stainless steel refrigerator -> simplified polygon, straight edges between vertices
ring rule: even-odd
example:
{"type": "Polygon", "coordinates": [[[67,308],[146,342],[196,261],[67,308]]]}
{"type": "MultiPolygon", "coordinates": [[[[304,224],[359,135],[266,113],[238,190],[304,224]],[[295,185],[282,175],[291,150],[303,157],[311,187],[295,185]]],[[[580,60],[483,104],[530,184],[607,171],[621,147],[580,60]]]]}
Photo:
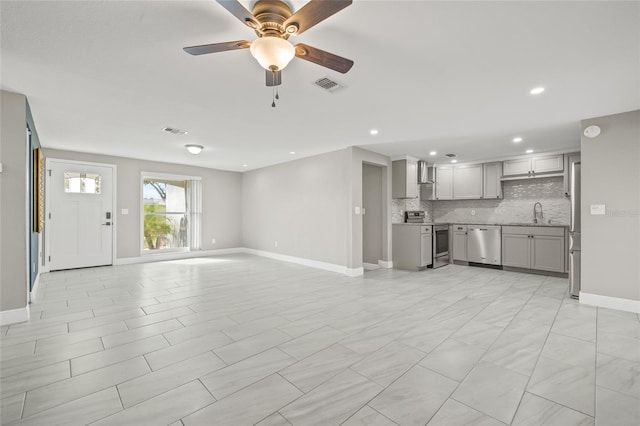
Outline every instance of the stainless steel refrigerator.
{"type": "Polygon", "coordinates": [[[570,181],[571,188],[570,192],[571,208],[571,212],[569,236],[569,271],[570,293],[573,298],[578,298],[580,290],[581,251],[581,239],[580,194],[580,182],[581,162],[575,162],[570,165],[571,180],[570,181]]]}

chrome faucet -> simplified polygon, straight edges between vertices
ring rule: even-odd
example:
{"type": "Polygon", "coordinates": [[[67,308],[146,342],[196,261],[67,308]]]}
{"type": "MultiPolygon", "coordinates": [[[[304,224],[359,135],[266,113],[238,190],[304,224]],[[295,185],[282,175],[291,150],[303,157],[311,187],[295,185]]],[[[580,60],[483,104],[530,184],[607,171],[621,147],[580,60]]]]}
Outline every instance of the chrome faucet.
{"type": "Polygon", "coordinates": [[[533,210],[533,222],[537,224],[538,222],[538,213],[537,206],[540,206],[539,216],[541,220],[542,219],[544,218],[543,212],[542,205],[540,202],[536,202],[534,205],[533,210]]]}

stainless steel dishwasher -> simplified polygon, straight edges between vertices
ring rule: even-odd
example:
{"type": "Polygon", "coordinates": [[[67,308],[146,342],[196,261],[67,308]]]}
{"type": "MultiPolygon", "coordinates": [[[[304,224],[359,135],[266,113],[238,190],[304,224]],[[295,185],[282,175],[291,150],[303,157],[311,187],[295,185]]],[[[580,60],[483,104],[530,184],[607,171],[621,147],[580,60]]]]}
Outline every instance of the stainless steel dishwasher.
{"type": "Polygon", "coordinates": [[[469,225],[468,229],[467,250],[468,261],[470,262],[494,265],[501,265],[501,226],[477,225],[469,225]]]}

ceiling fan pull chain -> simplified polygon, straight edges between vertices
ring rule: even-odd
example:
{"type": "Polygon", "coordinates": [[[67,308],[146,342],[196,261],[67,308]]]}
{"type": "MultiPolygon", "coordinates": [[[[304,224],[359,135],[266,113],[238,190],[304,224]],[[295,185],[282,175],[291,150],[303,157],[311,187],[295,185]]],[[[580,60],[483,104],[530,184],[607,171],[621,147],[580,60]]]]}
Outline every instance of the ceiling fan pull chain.
{"type": "Polygon", "coordinates": [[[272,104],[271,106],[275,108],[276,107],[275,98],[275,87],[273,87],[272,90],[272,104]]]}
{"type": "Polygon", "coordinates": [[[275,99],[278,100],[280,99],[279,96],[278,86],[274,86],[276,87],[276,90],[275,99]]]}

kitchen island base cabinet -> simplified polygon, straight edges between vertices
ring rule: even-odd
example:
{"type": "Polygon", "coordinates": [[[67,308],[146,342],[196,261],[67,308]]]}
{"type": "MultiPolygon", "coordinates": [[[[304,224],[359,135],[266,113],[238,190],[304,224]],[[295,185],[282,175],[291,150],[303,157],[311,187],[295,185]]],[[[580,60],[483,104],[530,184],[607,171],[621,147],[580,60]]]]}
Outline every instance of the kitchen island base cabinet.
{"type": "Polygon", "coordinates": [[[392,244],[393,256],[393,267],[397,269],[401,269],[417,271],[432,265],[433,261],[432,256],[432,225],[417,225],[395,224],[393,226],[392,244]]]}
{"type": "Polygon", "coordinates": [[[565,243],[564,239],[565,229],[560,227],[502,226],[502,266],[558,273],[565,274],[565,243]]]}

